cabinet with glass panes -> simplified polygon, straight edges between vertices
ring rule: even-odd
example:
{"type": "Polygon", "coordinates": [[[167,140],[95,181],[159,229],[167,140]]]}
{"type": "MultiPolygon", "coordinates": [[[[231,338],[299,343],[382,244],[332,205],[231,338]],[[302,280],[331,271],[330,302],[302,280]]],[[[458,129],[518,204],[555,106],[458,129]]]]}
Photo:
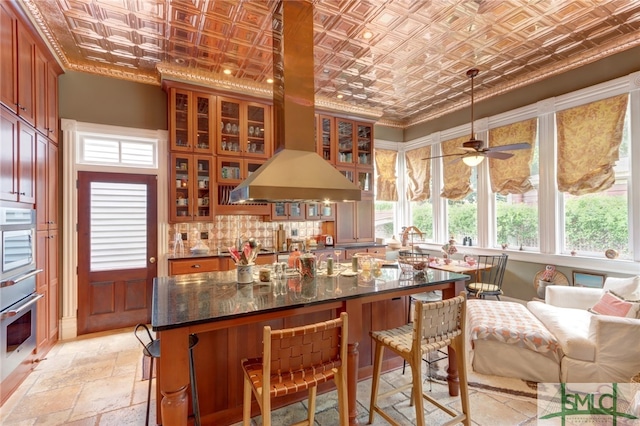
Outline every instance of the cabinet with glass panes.
{"type": "Polygon", "coordinates": [[[171,175],[169,200],[170,204],[170,223],[206,220],[212,219],[214,214],[214,205],[212,195],[215,164],[212,156],[193,155],[176,153],[171,153],[170,172],[171,175]]]}
{"type": "Polygon", "coordinates": [[[215,179],[217,184],[216,187],[216,205],[215,209],[217,214],[245,214],[266,215],[270,215],[270,206],[266,203],[257,203],[247,202],[239,204],[230,204],[230,193],[235,187],[259,168],[263,164],[265,160],[259,159],[234,157],[218,156],[215,179]]]}
{"type": "Polygon", "coordinates": [[[271,107],[268,105],[222,97],[218,97],[217,102],[218,111],[219,133],[217,139],[216,152],[220,155],[229,156],[261,158],[265,159],[270,157],[272,152],[271,139],[271,107]]]}
{"type": "Polygon", "coordinates": [[[170,150],[177,152],[188,152],[204,154],[212,154],[215,131],[215,97],[212,95],[175,87],[169,88],[170,100],[169,107],[170,111],[169,116],[170,150]]]}

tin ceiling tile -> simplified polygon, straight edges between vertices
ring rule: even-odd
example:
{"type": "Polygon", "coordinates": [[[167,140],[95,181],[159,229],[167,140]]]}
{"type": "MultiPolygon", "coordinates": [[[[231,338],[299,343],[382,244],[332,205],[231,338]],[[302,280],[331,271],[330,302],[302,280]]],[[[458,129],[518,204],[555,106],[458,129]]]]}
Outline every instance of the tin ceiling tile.
{"type": "MultiPolygon", "coordinates": [[[[313,0],[314,6],[314,47],[316,99],[336,110],[343,104],[346,111],[369,111],[385,124],[403,127],[437,117],[444,112],[468,106],[466,70],[474,65],[481,69],[477,95],[496,94],[536,81],[540,75],[548,76],[640,44],[640,1],[601,0],[596,2],[580,0],[313,0]],[[348,95],[341,100],[334,99],[337,93],[348,95]]],[[[227,81],[235,78],[242,87],[256,87],[261,95],[266,79],[272,76],[271,30],[274,1],[228,0],[22,0],[26,11],[40,27],[63,65],[68,68],[158,84],[163,72],[198,81],[227,81]],[[233,67],[233,76],[221,78],[219,74],[224,66],[233,67]]]]}

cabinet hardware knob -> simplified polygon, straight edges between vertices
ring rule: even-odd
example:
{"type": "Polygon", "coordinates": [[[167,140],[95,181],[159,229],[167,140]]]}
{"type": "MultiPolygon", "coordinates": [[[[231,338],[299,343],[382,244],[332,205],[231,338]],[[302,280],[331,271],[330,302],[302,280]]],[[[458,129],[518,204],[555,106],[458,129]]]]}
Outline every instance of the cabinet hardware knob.
{"type": "Polygon", "coordinates": [[[195,264],[190,267],[194,268],[200,268],[201,266],[199,264],[195,264]]]}
{"type": "Polygon", "coordinates": [[[16,191],[13,191],[9,192],[9,194],[17,194],[17,192],[16,191]]]}
{"type": "Polygon", "coordinates": [[[20,192],[19,195],[24,195],[22,196],[26,195],[26,192],[20,192]]]}
{"type": "Polygon", "coordinates": [[[155,257],[151,257],[149,260],[150,263],[153,264],[156,262],[156,258],[155,257]]]}

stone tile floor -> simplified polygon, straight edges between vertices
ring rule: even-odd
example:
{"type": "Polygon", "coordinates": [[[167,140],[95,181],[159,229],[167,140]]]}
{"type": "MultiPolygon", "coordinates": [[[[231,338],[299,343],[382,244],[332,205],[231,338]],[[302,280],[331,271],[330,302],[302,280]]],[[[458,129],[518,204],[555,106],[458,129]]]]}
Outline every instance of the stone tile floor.
{"type": "MultiPolygon", "coordinates": [[[[6,426],[47,425],[107,426],[144,425],[148,381],[142,381],[142,350],[130,329],[90,335],[56,344],[43,360],[0,409],[0,424],[6,426]]],[[[473,425],[536,425],[536,403],[534,399],[472,388],[470,394],[471,413],[473,425]]],[[[415,424],[414,408],[409,406],[407,392],[406,397],[400,394],[380,402],[399,423],[409,425],[415,424]]],[[[335,391],[317,396],[316,425],[336,426],[338,417],[335,391]]],[[[273,425],[283,425],[304,419],[306,415],[306,401],[276,410],[272,416],[273,425]]],[[[371,380],[364,380],[358,384],[358,411],[360,424],[367,424],[371,380]]],[[[381,380],[381,392],[409,381],[410,374],[402,375],[400,369],[384,374],[381,380]]],[[[460,409],[459,398],[449,397],[446,385],[434,381],[432,395],[455,409],[460,409]]],[[[427,424],[442,424],[448,416],[426,403],[425,418],[427,424]]],[[[373,425],[387,425],[384,420],[377,414],[373,425]]],[[[155,399],[151,405],[151,420],[155,418],[155,399]]],[[[257,416],[252,423],[258,425],[261,419],[257,416]]]]}

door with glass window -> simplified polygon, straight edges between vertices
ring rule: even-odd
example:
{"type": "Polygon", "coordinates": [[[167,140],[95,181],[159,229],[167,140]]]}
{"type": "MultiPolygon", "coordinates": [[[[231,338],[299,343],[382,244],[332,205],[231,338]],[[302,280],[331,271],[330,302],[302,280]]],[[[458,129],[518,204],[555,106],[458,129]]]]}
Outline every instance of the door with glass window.
{"type": "Polygon", "coordinates": [[[157,275],[157,177],[153,175],[78,172],[78,334],[82,334],[131,326],[150,322],[153,278],[157,275]]]}

